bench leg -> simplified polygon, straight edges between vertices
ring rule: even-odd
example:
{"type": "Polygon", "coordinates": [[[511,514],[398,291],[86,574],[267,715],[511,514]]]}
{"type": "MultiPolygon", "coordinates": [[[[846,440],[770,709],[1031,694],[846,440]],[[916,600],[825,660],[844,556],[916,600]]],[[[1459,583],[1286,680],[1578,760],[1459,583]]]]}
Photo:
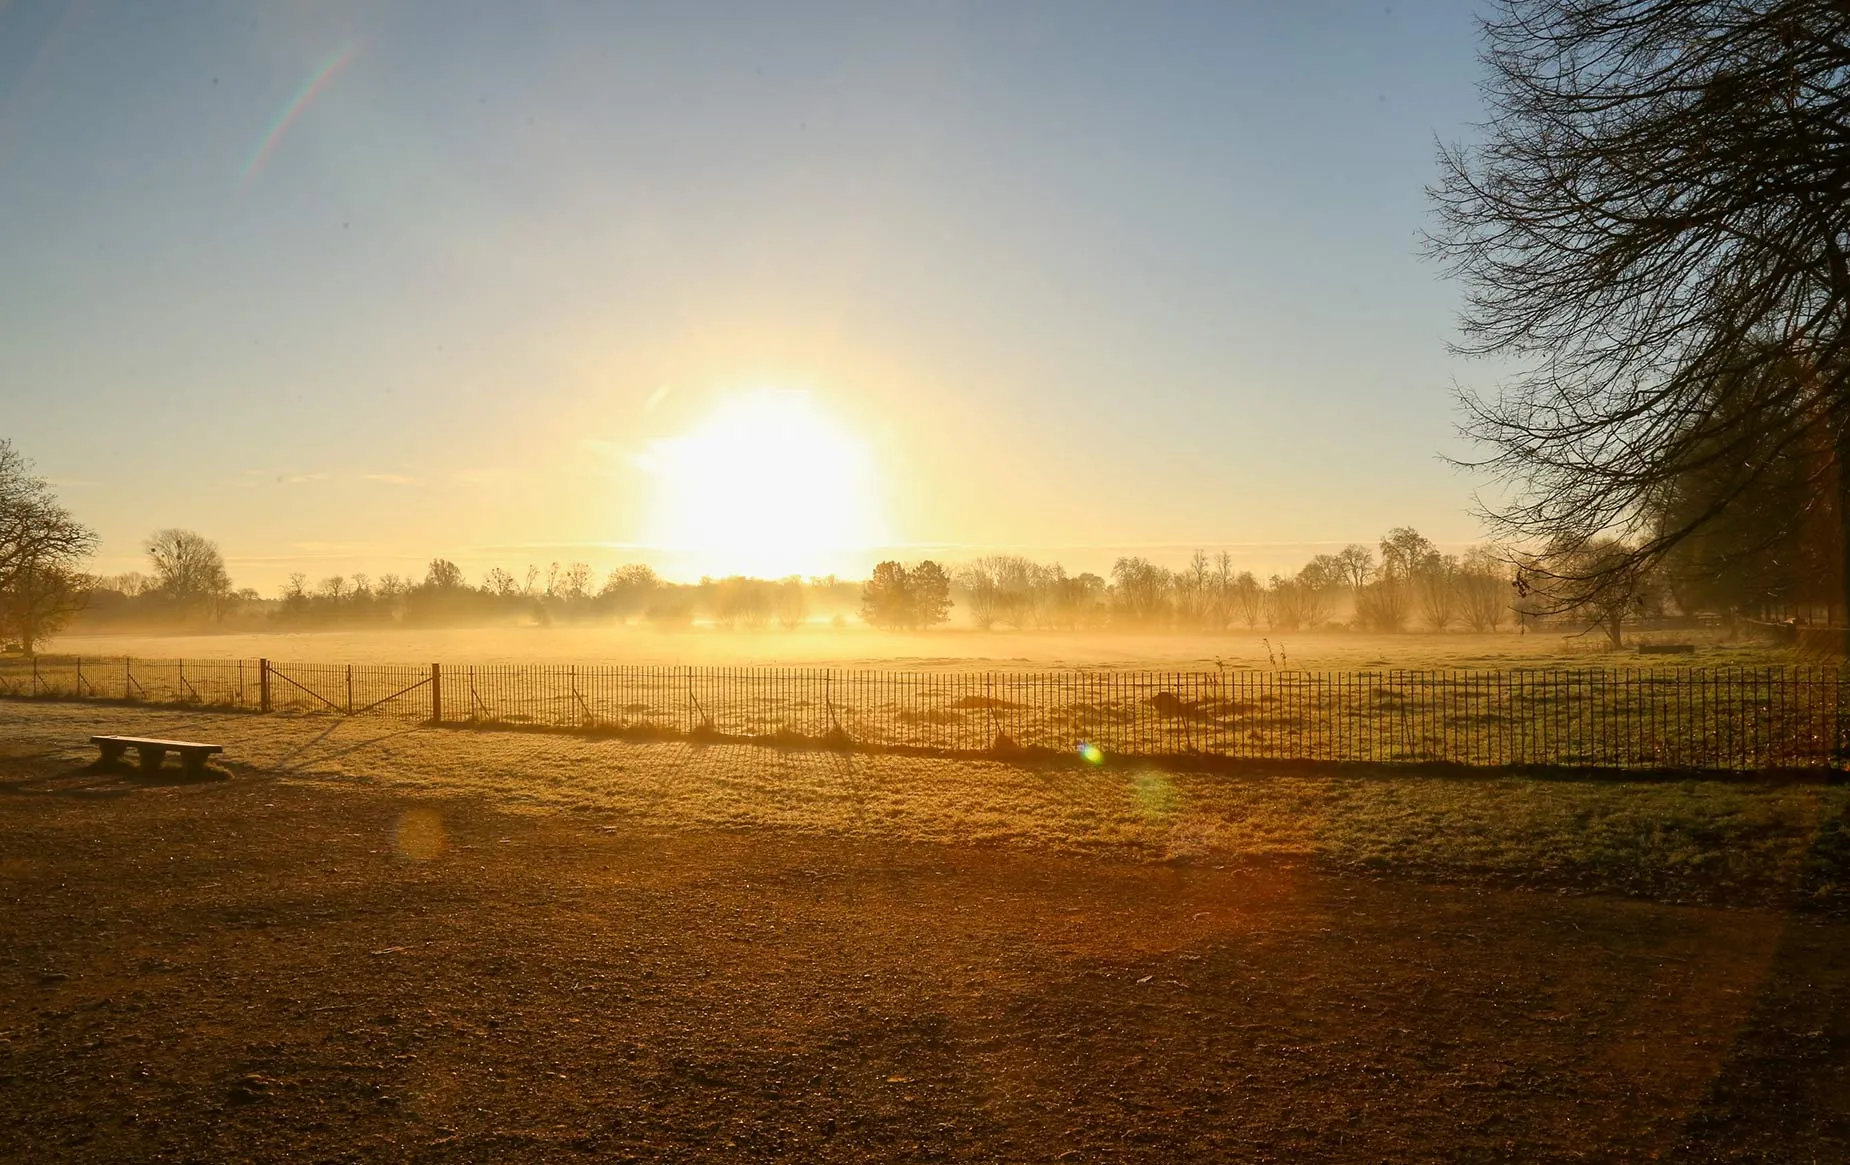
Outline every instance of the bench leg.
{"type": "Polygon", "coordinates": [[[118,743],[103,743],[99,745],[101,752],[101,766],[110,767],[117,765],[121,760],[126,747],[118,743]]]}
{"type": "Polygon", "coordinates": [[[208,754],[201,752],[193,752],[189,751],[181,754],[183,770],[187,777],[196,779],[205,777],[207,773],[208,754]]]}
{"type": "Polygon", "coordinates": [[[140,768],[145,772],[152,772],[160,769],[164,762],[166,750],[162,748],[142,746],[137,748],[140,768]]]}

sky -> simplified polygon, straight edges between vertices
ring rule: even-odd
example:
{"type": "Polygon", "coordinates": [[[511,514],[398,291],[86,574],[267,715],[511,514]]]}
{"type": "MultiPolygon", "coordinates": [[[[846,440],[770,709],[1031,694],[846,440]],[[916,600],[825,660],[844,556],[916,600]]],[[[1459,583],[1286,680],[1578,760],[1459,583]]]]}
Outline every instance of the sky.
{"type": "Polygon", "coordinates": [[[220,543],[236,583],[271,591],[292,571],[418,574],[438,554],[478,575],[493,564],[654,561],[672,575],[733,569],[853,573],[878,557],[957,559],[1010,550],[1100,571],[1124,553],[1179,565],[1193,547],[1226,548],[1262,572],[1409,523],[1445,545],[1477,539],[1473,476],[1442,459],[1471,453],[1456,433],[1455,384],[1490,387],[1493,370],[1448,355],[1459,295],[1420,250],[1437,143],[1470,140],[1481,117],[1474,4],[1459,2],[978,3],[238,4],[0,0],[0,438],[10,437],[102,539],[93,570],[133,569],[152,530],[192,527],[220,543]],[[726,559],[728,539],[768,546],[772,529],[804,555],[726,559]]]}

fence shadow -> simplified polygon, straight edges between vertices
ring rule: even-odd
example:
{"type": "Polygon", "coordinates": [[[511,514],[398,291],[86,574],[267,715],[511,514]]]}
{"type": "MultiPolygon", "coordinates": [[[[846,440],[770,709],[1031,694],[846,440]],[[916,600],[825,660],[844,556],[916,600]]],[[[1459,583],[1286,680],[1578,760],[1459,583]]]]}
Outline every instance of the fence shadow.
{"type": "Polygon", "coordinates": [[[290,664],[256,661],[146,661],[40,657],[25,665],[0,661],[0,697],[89,701],[107,706],[363,718],[468,731],[572,733],[590,738],[748,744],[772,748],[991,759],[1038,765],[1089,753],[1093,761],[1209,771],[1506,773],[1553,780],[1677,780],[1738,774],[1754,780],[1829,779],[1850,764],[1850,671],[1827,667],[1515,669],[1504,671],[923,673],[875,670],[527,665],[494,666],[290,664]]]}

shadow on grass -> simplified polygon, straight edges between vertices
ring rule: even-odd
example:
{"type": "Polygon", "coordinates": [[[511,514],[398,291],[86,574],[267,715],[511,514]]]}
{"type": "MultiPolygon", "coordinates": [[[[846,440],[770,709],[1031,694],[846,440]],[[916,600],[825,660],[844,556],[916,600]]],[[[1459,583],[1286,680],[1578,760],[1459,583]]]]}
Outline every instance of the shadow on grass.
{"type": "Polygon", "coordinates": [[[1843,769],[1818,767],[1765,768],[1756,770],[1680,767],[1631,767],[1559,764],[1482,765],[1430,760],[1368,761],[1220,756],[1206,753],[1135,754],[1102,753],[1096,762],[1072,751],[1020,745],[1001,734],[988,749],[953,749],[858,742],[838,731],[819,738],[786,731],[767,735],[727,735],[705,725],[688,732],[649,724],[557,726],[488,721],[445,722],[423,727],[469,733],[520,733],[637,742],[678,742],[698,747],[716,745],[751,746],[786,752],[852,754],[993,762],[1044,772],[1071,772],[1104,769],[1257,777],[1278,775],[1401,778],[1412,775],[1474,781],[1520,778],[1556,782],[1626,783],[1703,781],[1748,784],[1844,784],[1849,776],[1843,769]]]}
{"type": "Polygon", "coordinates": [[[190,771],[180,765],[170,763],[152,771],[126,763],[97,761],[81,766],[0,779],[0,794],[95,797],[126,796],[140,789],[215,784],[230,780],[233,772],[219,765],[208,765],[197,771],[190,771]]]}
{"type": "MultiPolygon", "coordinates": [[[[618,723],[591,721],[573,726],[472,719],[419,722],[387,736],[433,728],[461,732],[525,733],[638,742],[677,742],[694,746],[745,745],[791,752],[818,752],[999,762],[1046,771],[1072,771],[1095,767],[1238,776],[1301,775],[1398,778],[1413,775],[1470,780],[1492,780],[1514,777],[1544,781],[1617,783],[1715,781],[1760,785],[1788,783],[1838,785],[1850,780],[1845,765],[1743,769],[1688,767],[1628,767],[1585,764],[1534,764],[1488,765],[1419,759],[1358,761],[1277,757],[1233,757],[1197,752],[1134,754],[1104,753],[1097,762],[1083,759],[1076,740],[1072,750],[1022,745],[1000,732],[986,749],[964,749],[857,742],[839,727],[819,737],[784,730],[760,736],[719,732],[708,718],[690,730],[642,722],[618,723]]],[[[204,712],[275,716],[249,708],[198,703],[164,704],[148,701],[42,694],[8,699],[80,703],[143,708],[182,708],[204,712]]],[[[336,725],[357,717],[338,716],[326,731],[299,748],[276,767],[288,771],[288,762],[334,733],[336,725]]],[[[353,751],[375,742],[369,739],[341,751],[353,751]]]]}

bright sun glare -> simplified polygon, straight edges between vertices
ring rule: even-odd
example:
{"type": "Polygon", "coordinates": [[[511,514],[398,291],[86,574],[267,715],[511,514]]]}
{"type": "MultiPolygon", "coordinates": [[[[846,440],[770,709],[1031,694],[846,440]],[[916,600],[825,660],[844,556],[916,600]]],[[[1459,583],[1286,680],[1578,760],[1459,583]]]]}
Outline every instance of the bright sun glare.
{"type": "Polygon", "coordinates": [[[805,391],[761,389],[725,400],[695,428],[679,436],[652,441],[638,463],[654,479],[647,540],[669,557],[671,570],[689,575],[747,574],[765,578],[865,571],[869,549],[884,541],[873,462],[868,447],[822,413],[805,391]]]}

